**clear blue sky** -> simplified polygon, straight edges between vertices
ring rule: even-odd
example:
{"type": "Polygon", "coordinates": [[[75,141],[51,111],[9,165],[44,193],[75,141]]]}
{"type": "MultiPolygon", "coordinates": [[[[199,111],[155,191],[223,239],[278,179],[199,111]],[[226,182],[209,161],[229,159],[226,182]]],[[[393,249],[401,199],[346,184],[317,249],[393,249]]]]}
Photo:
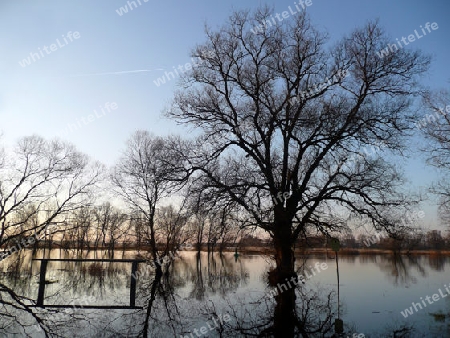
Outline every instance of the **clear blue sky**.
{"type": "MultiPolygon", "coordinates": [[[[222,24],[233,9],[250,8],[266,3],[274,6],[277,13],[294,6],[294,0],[271,1],[255,0],[208,1],[204,0],[172,1],[140,0],[141,4],[121,16],[115,11],[128,4],[126,0],[76,0],[72,1],[40,0],[0,0],[0,42],[3,48],[0,64],[0,130],[4,133],[3,140],[10,144],[20,137],[36,133],[48,138],[60,136],[73,143],[82,151],[108,165],[113,164],[118,158],[127,138],[137,129],[146,129],[158,135],[185,132],[170,121],[161,116],[161,111],[169,102],[178,81],[174,80],[158,87],[153,82],[167,70],[190,61],[189,52],[196,44],[204,41],[204,22],[214,26],[222,24]],[[54,43],[54,50],[40,58],[23,67],[18,62],[54,43]],[[117,108],[103,115],[100,110],[108,103],[117,103],[117,108]],[[67,40],[69,31],[79,33],[78,39],[67,40]],[[86,117],[94,112],[97,108],[97,117],[89,123],[86,117]],[[78,124],[78,128],[64,133],[69,124],[78,124]]],[[[369,20],[378,18],[393,39],[408,35],[427,22],[437,22],[440,28],[409,46],[434,55],[433,67],[423,82],[433,88],[450,87],[450,70],[448,63],[450,56],[450,2],[446,0],[421,1],[415,0],[394,1],[390,0],[367,1],[363,0],[312,0],[313,4],[307,8],[316,27],[328,31],[332,39],[338,39],[369,20]]],[[[408,164],[407,171],[415,185],[426,185],[433,176],[420,159],[408,164]]]]}

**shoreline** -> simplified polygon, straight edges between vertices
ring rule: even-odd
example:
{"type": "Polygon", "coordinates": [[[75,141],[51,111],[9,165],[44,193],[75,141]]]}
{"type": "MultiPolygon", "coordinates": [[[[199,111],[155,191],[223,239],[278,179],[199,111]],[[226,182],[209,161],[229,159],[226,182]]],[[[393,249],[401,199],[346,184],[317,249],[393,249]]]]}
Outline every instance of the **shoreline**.
{"type": "MultiPolygon", "coordinates": [[[[394,254],[405,255],[431,255],[450,256],[450,250],[432,250],[428,249],[420,250],[398,250],[398,251],[383,249],[355,248],[341,248],[338,252],[338,254],[343,256],[366,255],[390,255],[394,254]]],[[[269,247],[247,246],[248,247],[227,247],[221,252],[226,253],[235,253],[236,248],[239,255],[273,255],[275,252],[273,248],[269,247]]],[[[295,255],[320,255],[325,254],[330,256],[334,256],[334,251],[329,248],[296,248],[294,251],[295,255]]],[[[115,252],[126,251],[132,251],[145,252],[149,250],[148,246],[139,248],[133,247],[128,247],[124,248],[117,245],[114,249],[115,252]]],[[[98,247],[97,249],[91,248],[83,248],[82,251],[106,251],[112,248],[104,247],[98,247]]],[[[51,249],[54,250],[79,250],[76,248],[63,248],[53,245],[51,249]]],[[[195,248],[182,248],[176,252],[196,252],[195,248]]],[[[8,251],[3,248],[0,248],[0,253],[8,251]]],[[[23,248],[24,251],[32,250],[35,248],[23,248]]],[[[202,248],[200,252],[208,252],[206,248],[202,248]]],[[[34,249],[44,249],[43,245],[34,249]]],[[[220,251],[216,248],[213,253],[217,253],[220,251]]],[[[44,248],[48,250],[48,246],[44,248]]]]}

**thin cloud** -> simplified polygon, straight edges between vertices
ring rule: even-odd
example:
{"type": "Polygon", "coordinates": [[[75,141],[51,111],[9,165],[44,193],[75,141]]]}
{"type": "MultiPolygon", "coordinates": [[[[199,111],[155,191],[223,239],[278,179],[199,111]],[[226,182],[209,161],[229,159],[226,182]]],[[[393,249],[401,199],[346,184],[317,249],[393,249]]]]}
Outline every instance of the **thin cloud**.
{"type": "Polygon", "coordinates": [[[145,69],[141,70],[136,70],[109,72],[98,73],[82,74],[78,74],[70,75],[68,76],[75,77],[96,76],[109,75],[119,75],[137,73],[150,72],[157,71],[161,71],[165,70],[161,68],[157,68],[155,69],[149,70],[145,69]]]}

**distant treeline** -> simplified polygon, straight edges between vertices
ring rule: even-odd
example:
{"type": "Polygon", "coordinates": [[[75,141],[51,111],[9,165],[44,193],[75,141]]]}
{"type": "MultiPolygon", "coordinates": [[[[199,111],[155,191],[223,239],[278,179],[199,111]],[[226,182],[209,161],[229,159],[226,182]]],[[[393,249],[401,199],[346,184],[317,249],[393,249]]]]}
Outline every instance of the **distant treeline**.
{"type": "MultiPolygon", "coordinates": [[[[386,234],[360,234],[356,235],[352,234],[343,234],[336,236],[339,240],[341,247],[347,249],[375,249],[395,251],[430,250],[445,250],[450,247],[450,234],[443,236],[440,230],[431,230],[429,231],[423,231],[412,234],[403,234],[394,238],[390,237],[386,234]]],[[[331,240],[332,236],[322,235],[310,235],[299,239],[296,243],[296,248],[302,249],[313,248],[331,248],[331,240]]],[[[271,246],[271,242],[267,240],[248,235],[240,241],[240,246],[266,247],[271,246]]]]}

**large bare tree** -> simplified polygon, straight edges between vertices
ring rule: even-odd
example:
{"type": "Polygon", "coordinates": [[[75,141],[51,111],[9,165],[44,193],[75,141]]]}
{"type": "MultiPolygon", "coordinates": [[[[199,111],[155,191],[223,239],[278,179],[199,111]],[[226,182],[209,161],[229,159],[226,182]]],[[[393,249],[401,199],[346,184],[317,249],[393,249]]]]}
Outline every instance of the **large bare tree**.
{"type": "Polygon", "coordinates": [[[402,141],[411,128],[413,114],[409,109],[414,95],[419,94],[418,78],[428,69],[429,59],[418,52],[402,49],[383,57],[376,54],[391,41],[376,22],[371,22],[332,45],[328,44],[326,36],[315,29],[305,13],[269,27],[264,24],[274,12],[267,8],[260,8],[254,12],[239,11],[232,14],[228,22],[218,30],[206,29],[206,41],[193,50],[192,56],[202,58],[203,62],[184,76],[181,86],[166,114],[177,121],[201,129],[197,151],[190,156],[190,165],[204,183],[203,194],[209,198],[231,200],[259,227],[269,232],[273,239],[277,268],[272,272],[278,281],[294,275],[294,257],[292,247],[299,235],[312,228],[327,232],[343,227],[345,219],[336,217],[336,210],[365,215],[377,229],[392,232],[399,224],[388,217],[391,209],[401,207],[406,200],[402,177],[395,165],[378,156],[365,157],[359,149],[383,143],[387,152],[400,155],[404,145],[402,141]],[[259,25],[266,28],[254,33],[251,28],[259,25]]]}

